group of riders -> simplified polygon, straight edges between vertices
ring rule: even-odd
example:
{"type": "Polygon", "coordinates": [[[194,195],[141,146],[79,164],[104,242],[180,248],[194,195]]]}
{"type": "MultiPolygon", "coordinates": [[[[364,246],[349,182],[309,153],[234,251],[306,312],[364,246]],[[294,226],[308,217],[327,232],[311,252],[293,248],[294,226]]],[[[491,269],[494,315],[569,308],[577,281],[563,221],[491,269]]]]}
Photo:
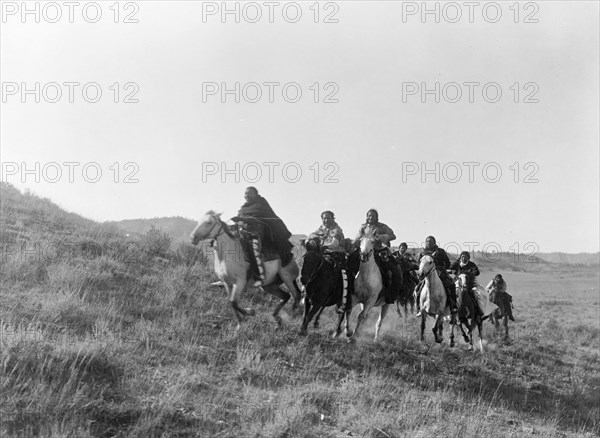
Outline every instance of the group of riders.
{"type": "MultiPolygon", "coordinates": [[[[378,211],[371,209],[366,213],[366,222],[360,226],[357,234],[353,240],[345,238],[343,231],[336,221],[334,213],[328,210],[321,213],[322,224],[310,234],[304,243],[307,251],[317,251],[335,266],[336,272],[348,270],[355,274],[350,261],[353,253],[356,257],[361,238],[368,237],[373,239],[375,259],[382,273],[383,291],[385,301],[388,305],[397,301],[404,305],[414,291],[414,296],[418,297],[425,283],[424,279],[417,276],[420,259],[428,254],[433,258],[438,275],[445,288],[450,309],[454,319],[458,309],[455,282],[449,274],[476,277],[481,273],[475,263],[471,261],[469,252],[463,251],[457,260],[451,263],[446,251],[438,246],[433,236],[428,236],[425,241],[425,245],[417,260],[409,253],[407,243],[401,243],[397,251],[391,252],[390,242],[397,238],[390,227],[379,221],[378,211]]],[[[289,241],[291,234],[283,222],[275,213],[265,198],[260,196],[256,187],[248,187],[245,192],[245,202],[234,219],[240,225],[246,252],[254,277],[254,286],[261,286],[264,279],[264,261],[279,257],[284,266],[294,257],[291,251],[293,246],[289,241]]],[[[514,321],[510,296],[506,291],[506,283],[500,273],[485,288],[490,292],[492,301],[507,301],[505,308],[509,318],[514,321]]],[[[343,304],[339,304],[338,312],[344,312],[343,304]]],[[[348,275],[348,280],[352,279],[354,275],[348,275]]]]}

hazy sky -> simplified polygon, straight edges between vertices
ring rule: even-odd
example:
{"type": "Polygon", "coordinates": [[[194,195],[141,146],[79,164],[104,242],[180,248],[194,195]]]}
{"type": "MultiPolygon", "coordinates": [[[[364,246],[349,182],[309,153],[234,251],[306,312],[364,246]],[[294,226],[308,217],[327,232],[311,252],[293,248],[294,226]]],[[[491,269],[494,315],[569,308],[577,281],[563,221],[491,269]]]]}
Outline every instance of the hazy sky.
{"type": "Polygon", "coordinates": [[[393,228],[400,241],[420,243],[432,233],[442,245],[453,241],[466,248],[525,252],[599,251],[599,2],[480,2],[471,9],[465,3],[427,2],[430,13],[422,15],[422,2],[227,2],[230,13],[222,15],[223,2],[135,2],[82,3],[70,10],[64,3],[27,2],[30,13],[22,14],[22,2],[2,2],[0,75],[2,83],[1,130],[2,180],[53,200],[65,209],[99,221],[177,215],[196,219],[211,208],[233,217],[242,203],[245,186],[255,185],[294,233],[309,233],[320,224],[320,211],[332,209],[346,234],[353,237],[369,208],[378,208],[381,221],[393,228]]]}

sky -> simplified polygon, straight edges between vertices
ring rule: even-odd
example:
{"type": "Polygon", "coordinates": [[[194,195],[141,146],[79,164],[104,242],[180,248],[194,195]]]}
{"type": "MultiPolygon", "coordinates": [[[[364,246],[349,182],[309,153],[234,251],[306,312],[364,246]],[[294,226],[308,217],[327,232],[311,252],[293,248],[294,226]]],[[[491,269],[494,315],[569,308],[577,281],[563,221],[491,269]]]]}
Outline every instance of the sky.
{"type": "Polygon", "coordinates": [[[399,241],[420,244],[431,234],[443,245],[461,249],[515,252],[597,252],[599,248],[599,3],[594,1],[480,2],[350,2],[83,2],[73,7],[63,2],[1,2],[0,77],[2,84],[0,111],[0,153],[2,180],[50,199],[65,209],[98,221],[176,216],[198,219],[210,208],[232,218],[243,203],[244,188],[255,185],[294,234],[308,234],[320,225],[320,212],[331,209],[347,237],[354,237],[369,208],[378,209],[380,221],[392,227],[399,241]]]}

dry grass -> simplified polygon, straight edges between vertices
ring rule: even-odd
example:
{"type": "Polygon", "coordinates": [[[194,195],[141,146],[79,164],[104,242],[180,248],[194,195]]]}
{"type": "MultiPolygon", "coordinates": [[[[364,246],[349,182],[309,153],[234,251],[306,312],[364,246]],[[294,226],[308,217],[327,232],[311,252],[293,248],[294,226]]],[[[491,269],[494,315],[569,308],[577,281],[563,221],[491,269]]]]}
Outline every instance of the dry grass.
{"type": "Polygon", "coordinates": [[[328,337],[336,322],[333,311],[324,312],[319,331],[310,327],[309,336],[299,337],[300,318],[286,305],[286,322],[280,330],[270,316],[274,301],[254,290],[245,295],[243,304],[255,307],[258,315],[247,319],[238,332],[222,289],[209,286],[213,278],[205,257],[188,272],[190,262],[196,255],[191,248],[166,248],[164,237],[154,231],[148,242],[130,242],[110,231],[99,231],[83,220],[67,217],[57,221],[61,213],[44,200],[29,196],[24,200],[15,194],[3,199],[2,212],[9,210],[12,223],[36,223],[46,231],[38,235],[28,234],[28,226],[20,227],[18,238],[28,242],[48,240],[68,231],[73,247],[80,248],[94,240],[102,250],[40,258],[5,251],[2,261],[0,304],[0,436],[105,437],[347,437],[459,437],[504,436],[584,437],[600,434],[600,369],[597,278],[573,275],[565,280],[524,273],[505,274],[518,309],[518,324],[511,326],[512,344],[494,336],[492,326],[485,323],[485,354],[467,352],[464,342],[452,350],[445,344],[419,344],[417,319],[401,319],[393,312],[388,316],[379,345],[372,344],[375,312],[371,315],[364,338],[354,344],[328,337]],[[160,239],[160,258],[150,253],[154,238],[160,239]]]}

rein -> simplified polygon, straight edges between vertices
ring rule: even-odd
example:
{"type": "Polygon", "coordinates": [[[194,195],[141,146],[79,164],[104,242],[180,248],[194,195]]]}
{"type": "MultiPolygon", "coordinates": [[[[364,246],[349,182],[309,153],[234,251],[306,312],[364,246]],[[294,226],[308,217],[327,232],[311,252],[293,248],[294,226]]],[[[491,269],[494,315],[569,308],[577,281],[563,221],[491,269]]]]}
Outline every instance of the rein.
{"type": "Polygon", "coordinates": [[[428,273],[424,275],[423,278],[426,278],[427,277],[432,273],[433,269],[436,269],[435,263],[433,263],[433,265],[431,269],[427,272],[428,273]]]}
{"type": "Polygon", "coordinates": [[[360,261],[364,263],[368,262],[368,261],[373,253],[373,249],[370,250],[370,251],[365,254],[364,255],[361,251],[360,256],[360,261]]]}
{"type": "MultiPolygon", "coordinates": [[[[325,258],[321,256],[321,260],[318,267],[312,272],[310,276],[305,285],[306,286],[308,286],[315,278],[318,272],[319,272],[323,265],[325,260],[325,258]]],[[[304,258],[306,256],[305,254],[304,258]]]]}

